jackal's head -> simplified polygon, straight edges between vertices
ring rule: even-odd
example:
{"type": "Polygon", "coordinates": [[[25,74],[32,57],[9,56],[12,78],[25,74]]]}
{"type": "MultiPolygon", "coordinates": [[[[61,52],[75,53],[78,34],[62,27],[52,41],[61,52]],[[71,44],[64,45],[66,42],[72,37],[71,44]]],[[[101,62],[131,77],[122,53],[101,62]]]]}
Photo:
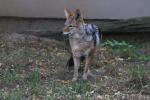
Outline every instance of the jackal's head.
{"type": "Polygon", "coordinates": [[[65,27],[63,29],[63,34],[69,34],[74,32],[75,29],[76,31],[77,27],[78,29],[81,24],[84,24],[84,22],[83,18],[79,9],[76,9],[76,11],[72,12],[67,9],[64,10],[66,18],[65,27]]]}

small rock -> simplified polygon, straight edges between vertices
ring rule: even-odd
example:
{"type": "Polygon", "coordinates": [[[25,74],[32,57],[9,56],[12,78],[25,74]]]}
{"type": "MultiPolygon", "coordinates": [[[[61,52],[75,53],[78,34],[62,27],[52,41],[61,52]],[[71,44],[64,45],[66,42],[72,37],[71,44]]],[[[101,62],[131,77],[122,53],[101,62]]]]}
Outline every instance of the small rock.
{"type": "Polygon", "coordinates": [[[123,95],[121,99],[123,100],[127,100],[127,97],[123,95]]]}
{"type": "Polygon", "coordinates": [[[110,100],[110,95],[105,95],[105,100],[110,100]]]}
{"type": "Polygon", "coordinates": [[[79,94],[75,96],[78,98],[81,98],[81,95],[79,94]]]}
{"type": "Polygon", "coordinates": [[[118,60],[116,61],[123,61],[125,59],[118,57],[114,59],[118,60]]]}
{"type": "Polygon", "coordinates": [[[118,93],[117,91],[114,95],[118,96],[119,95],[121,94],[119,90],[118,93]]]}
{"type": "Polygon", "coordinates": [[[104,98],[100,95],[99,94],[96,98],[96,100],[102,100],[104,98]]]}

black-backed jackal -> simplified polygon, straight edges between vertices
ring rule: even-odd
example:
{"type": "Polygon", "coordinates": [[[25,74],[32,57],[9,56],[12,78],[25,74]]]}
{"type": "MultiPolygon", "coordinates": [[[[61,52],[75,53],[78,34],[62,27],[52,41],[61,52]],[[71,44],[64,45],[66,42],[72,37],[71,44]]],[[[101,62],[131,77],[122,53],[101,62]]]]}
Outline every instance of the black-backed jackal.
{"type": "Polygon", "coordinates": [[[63,34],[65,34],[69,35],[69,40],[71,48],[72,55],[73,59],[74,67],[74,73],[72,81],[76,81],[78,78],[78,70],[80,66],[81,59],[82,57],[85,58],[85,65],[83,73],[83,79],[86,80],[87,80],[87,77],[90,71],[89,64],[90,66],[90,61],[92,60],[92,56],[93,57],[97,47],[99,44],[101,38],[100,37],[100,32],[98,26],[90,24],[85,24],[83,18],[79,9],[75,10],[77,11],[72,12],[67,9],[64,10],[66,17],[65,27],[63,29],[63,34]]]}

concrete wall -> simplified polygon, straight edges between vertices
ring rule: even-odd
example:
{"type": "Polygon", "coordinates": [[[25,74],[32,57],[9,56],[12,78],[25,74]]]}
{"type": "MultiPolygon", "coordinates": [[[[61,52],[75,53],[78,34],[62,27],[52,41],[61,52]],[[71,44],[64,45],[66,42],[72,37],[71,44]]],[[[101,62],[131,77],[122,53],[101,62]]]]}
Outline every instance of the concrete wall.
{"type": "Polygon", "coordinates": [[[137,17],[150,16],[150,0],[0,0],[0,16],[9,16],[28,17],[39,17],[58,18],[63,18],[64,16],[63,10],[66,6],[67,7],[71,9],[80,8],[82,11],[84,15],[84,17],[92,19],[98,18],[98,19],[102,18],[119,19],[124,19],[133,17],[137,17]]]}

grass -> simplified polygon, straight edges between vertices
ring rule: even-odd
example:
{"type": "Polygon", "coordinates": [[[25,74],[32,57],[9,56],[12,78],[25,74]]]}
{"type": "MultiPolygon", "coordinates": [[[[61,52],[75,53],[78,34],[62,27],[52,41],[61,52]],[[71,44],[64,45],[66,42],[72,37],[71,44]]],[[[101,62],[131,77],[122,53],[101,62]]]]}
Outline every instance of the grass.
{"type": "Polygon", "coordinates": [[[119,55],[119,56],[124,58],[133,57],[134,56],[135,46],[130,44],[131,43],[129,43],[125,41],[110,40],[109,40],[105,41],[103,44],[103,46],[107,46],[111,47],[114,51],[115,54],[119,55]]]}
{"type": "Polygon", "coordinates": [[[144,79],[144,77],[146,73],[145,68],[144,70],[144,66],[140,65],[137,66],[132,69],[132,77],[134,78],[138,78],[136,79],[140,80],[144,79]]]}
{"type": "Polygon", "coordinates": [[[70,90],[70,92],[71,90],[73,94],[74,93],[81,94],[86,93],[87,97],[88,95],[88,93],[92,91],[92,87],[86,82],[82,80],[80,80],[80,81],[76,83],[72,83],[69,88],[70,90]]]}
{"type": "Polygon", "coordinates": [[[142,52],[139,50],[138,51],[139,47],[128,42],[124,41],[111,40],[107,40],[101,45],[111,47],[114,51],[113,52],[117,55],[118,55],[123,58],[132,60],[145,61],[150,61],[150,55],[147,55],[142,52]]]}
{"type": "Polygon", "coordinates": [[[138,58],[138,60],[145,61],[150,61],[150,56],[146,55],[142,54],[144,55],[140,55],[138,58]]]}
{"type": "MultiPolygon", "coordinates": [[[[78,96],[82,98],[88,98],[93,95],[94,92],[92,92],[94,89],[89,83],[82,80],[78,80],[80,81],[73,83],[69,81],[56,81],[49,83],[49,87],[50,87],[49,91],[47,93],[47,98],[49,98],[50,99],[51,97],[51,100],[55,98],[55,99],[58,98],[56,99],[61,98],[63,98],[71,100],[76,100],[78,96]]],[[[87,99],[83,99],[85,100],[87,99]]]]}
{"type": "MultiPolygon", "coordinates": [[[[147,71],[148,68],[145,62],[149,62],[149,56],[144,54],[137,45],[129,41],[109,40],[104,41],[102,46],[99,50],[101,51],[96,56],[100,59],[95,59],[94,63],[98,64],[93,64],[91,69],[92,73],[97,75],[93,78],[89,78],[87,82],[83,81],[81,77],[82,72],[79,73],[79,81],[75,82],[71,82],[71,77],[72,79],[73,74],[72,72],[64,73],[64,66],[66,62],[69,55],[68,52],[64,49],[64,45],[61,46],[53,43],[42,43],[42,41],[31,41],[32,43],[29,42],[26,46],[22,43],[16,44],[14,48],[7,46],[0,48],[0,61],[1,65],[0,66],[0,99],[5,100],[37,99],[48,100],[92,100],[98,96],[109,98],[115,98],[114,94],[119,92],[122,94],[130,95],[130,94],[141,91],[145,88],[144,86],[148,85],[150,88],[150,85],[143,83],[145,79],[149,74],[147,71]],[[123,85],[126,83],[130,76],[132,76],[132,82],[129,86],[123,85]],[[127,89],[134,87],[135,84],[140,87],[138,91],[136,88],[132,89],[127,89]],[[9,48],[6,54],[6,49],[5,47],[9,48]],[[5,50],[1,50],[1,49],[5,48],[5,50]],[[128,59],[130,57],[133,59],[128,59]]],[[[147,49],[148,44],[147,42],[145,49],[147,49]]]]}
{"type": "Polygon", "coordinates": [[[143,65],[137,65],[139,66],[134,66],[131,71],[131,78],[127,84],[128,84],[131,89],[135,89],[140,92],[144,94],[149,94],[149,84],[148,73],[147,75],[148,71],[146,71],[143,65]]]}
{"type": "Polygon", "coordinates": [[[39,92],[40,91],[39,88],[41,80],[40,74],[38,69],[34,69],[28,76],[27,79],[31,92],[31,94],[36,94],[36,96],[39,92]]]}
{"type": "Polygon", "coordinates": [[[7,84],[11,84],[15,82],[20,80],[21,79],[19,75],[15,70],[16,69],[9,69],[11,70],[7,69],[9,70],[4,70],[4,71],[1,76],[1,79],[7,84]]]}
{"type": "Polygon", "coordinates": [[[21,93],[18,91],[14,91],[7,96],[9,97],[6,97],[6,100],[21,100],[22,98],[21,93]]]}
{"type": "Polygon", "coordinates": [[[132,79],[131,79],[134,83],[135,88],[139,88],[137,89],[142,88],[144,87],[144,86],[148,84],[147,78],[148,80],[146,73],[147,75],[147,72],[144,68],[144,66],[140,65],[137,66],[136,66],[132,69],[132,73],[131,76],[132,74],[132,79]]]}
{"type": "Polygon", "coordinates": [[[3,100],[22,100],[22,93],[21,95],[20,91],[16,90],[9,92],[0,91],[0,99],[3,100]]]}
{"type": "Polygon", "coordinates": [[[40,74],[38,70],[39,69],[34,69],[33,72],[31,72],[27,78],[28,82],[31,87],[38,86],[36,85],[40,84],[40,79],[41,81],[40,76],[40,74]]]}

